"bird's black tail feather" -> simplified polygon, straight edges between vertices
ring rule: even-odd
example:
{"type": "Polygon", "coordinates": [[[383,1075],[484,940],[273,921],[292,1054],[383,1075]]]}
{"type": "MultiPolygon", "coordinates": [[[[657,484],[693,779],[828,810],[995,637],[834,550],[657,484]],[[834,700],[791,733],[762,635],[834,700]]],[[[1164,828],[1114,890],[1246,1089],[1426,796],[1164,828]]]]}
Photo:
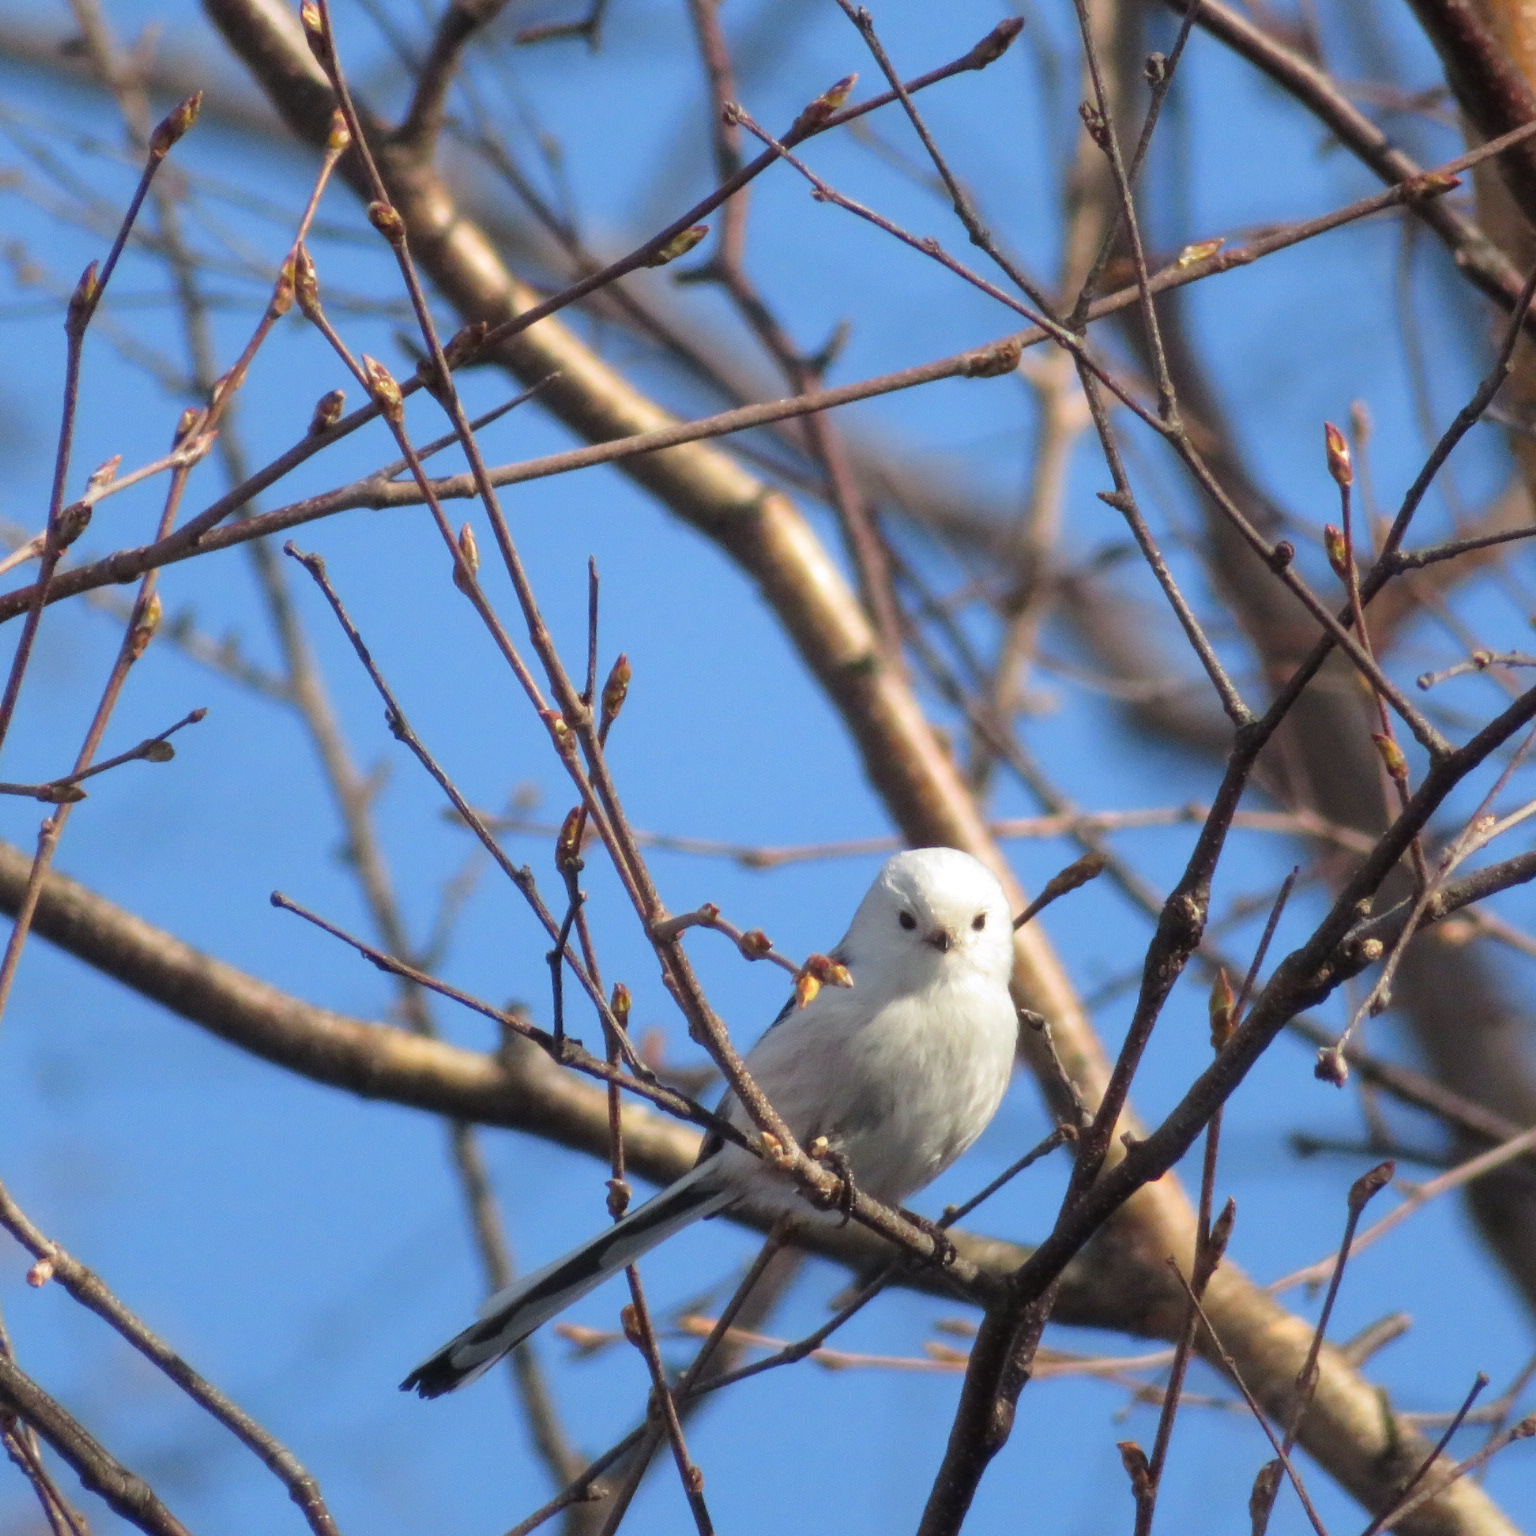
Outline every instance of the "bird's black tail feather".
{"type": "Polygon", "coordinates": [[[424,1398],[434,1398],[469,1383],[555,1315],[684,1226],[723,1207],[731,1198],[730,1192],[712,1187],[706,1177],[707,1164],[701,1164],[674,1184],[571,1253],[499,1292],[482,1306],[478,1321],[425,1360],[401,1384],[401,1390],[414,1391],[424,1398]]]}

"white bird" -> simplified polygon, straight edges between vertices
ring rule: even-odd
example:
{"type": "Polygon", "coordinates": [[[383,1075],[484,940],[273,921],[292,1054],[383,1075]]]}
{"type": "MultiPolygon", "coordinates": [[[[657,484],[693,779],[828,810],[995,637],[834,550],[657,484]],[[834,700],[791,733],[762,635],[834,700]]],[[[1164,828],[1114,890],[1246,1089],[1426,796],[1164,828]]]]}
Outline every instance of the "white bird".
{"type": "MultiPolygon", "coordinates": [[[[1014,956],[1010,906],[996,878],[978,859],[953,849],[931,848],[901,852],[885,863],[832,956],[848,968],[853,987],[824,986],[803,1009],[790,1003],[745,1059],[749,1072],[802,1147],[823,1136],[858,1191],[895,1206],[935,1178],[972,1144],[993,1117],[1008,1084],[1017,1041],[1017,1016],[1008,988],[1014,956]]],[[[568,1255],[510,1285],[483,1304],[477,1321],[416,1367],[400,1386],[430,1399],[472,1381],[551,1318],[682,1227],[743,1201],[758,1209],[807,1210],[790,1179],[741,1147],[715,1137],[688,1174],[568,1255]]],[[[749,1134],[754,1127],[738,1103],[729,1098],[722,1113],[749,1134]]]]}

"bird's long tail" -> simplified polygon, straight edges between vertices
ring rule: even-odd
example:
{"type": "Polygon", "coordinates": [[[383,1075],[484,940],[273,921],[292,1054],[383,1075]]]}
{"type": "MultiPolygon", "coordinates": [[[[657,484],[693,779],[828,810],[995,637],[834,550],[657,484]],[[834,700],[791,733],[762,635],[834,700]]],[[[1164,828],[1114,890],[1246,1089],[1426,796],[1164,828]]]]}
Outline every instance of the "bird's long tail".
{"type": "Polygon", "coordinates": [[[705,1176],[712,1171],[705,1162],[600,1234],[547,1267],[518,1280],[489,1299],[480,1309],[479,1320],[419,1365],[401,1382],[401,1390],[414,1391],[424,1398],[434,1398],[470,1382],[533,1333],[540,1326],[682,1227],[722,1208],[733,1198],[730,1191],[714,1187],[705,1176]]]}

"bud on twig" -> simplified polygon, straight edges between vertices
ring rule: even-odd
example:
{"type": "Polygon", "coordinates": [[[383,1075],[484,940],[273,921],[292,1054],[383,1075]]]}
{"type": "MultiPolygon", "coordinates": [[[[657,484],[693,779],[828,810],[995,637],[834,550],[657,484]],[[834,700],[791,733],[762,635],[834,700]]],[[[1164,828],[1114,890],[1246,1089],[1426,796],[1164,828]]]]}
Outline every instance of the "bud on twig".
{"type": "Polygon", "coordinates": [[[1326,454],[1329,473],[1341,490],[1353,485],[1354,476],[1349,446],[1342,432],[1332,422],[1324,422],[1326,454]]]}
{"type": "Polygon", "coordinates": [[[454,564],[453,577],[455,585],[467,595],[472,591],[472,585],[469,579],[477,573],[480,565],[480,556],[472,525],[466,522],[461,529],[457,545],[460,559],[454,564]]]}
{"type": "Polygon", "coordinates": [[[766,957],[772,950],[772,942],[769,937],[762,929],[754,928],[743,933],[737,945],[745,958],[755,961],[766,957]]]}
{"type": "Polygon", "coordinates": [[[398,248],[405,243],[406,233],[403,220],[397,209],[391,203],[381,200],[374,200],[368,204],[367,216],[371,224],[393,247],[398,248]]]}
{"type": "Polygon", "coordinates": [[[64,550],[74,543],[90,523],[93,512],[93,504],[88,501],[80,501],[61,509],[52,532],[55,549],[64,550]]]}
{"type": "Polygon", "coordinates": [[[578,872],[584,867],[580,856],[585,831],[586,813],[584,806],[577,806],[567,813],[557,837],[555,851],[555,862],[557,870],[563,874],[578,872]]]}
{"type": "Polygon", "coordinates": [[[329,76],[331,72],[332,54],[326,36],[323,14],[315,0],[301,0],[300,17],[307,43],[312,54],[329,76]]]}
{"type": "Polygon", "coordinates": [[[1405,756],[1395,739],[1387,733],[1372,732],[1372,739],[1376,746],[1388,775],[1399,784],[1407,784],[1409,771],[1405,756]]]}
{"type": "Polygon", "coordinates": [[[340,389],[334,389],[322,396],[316,404],[308,430],[310,436],[318,435],[335,425],[343,413],[345,402],[345,392],[340,389]]]}
{"type": "Polygon", "coordinates": [[[399,424],[403,419],[403,397],[398,383],[385,365],[367,354],[362,354],[360,360],[370,394],[386,419],[393,424],[399,424]]]}
{"type": "Polygon", "coordinates": [[[142,655],[154,636],[161,621],[163,609],[158,593],[151,593],[140,620],[135,624],[129,636],[128,651],[130,660],[137,661],[142,655]]]}
{"type": "Polygon", "coordinates": [[[1236,1211],[1235,1199],[1229,1197],[1212,1225],[1207,1246],[1202,1260],[1207,1280],[1219,1265],[1229,1243],[1235,1225],[1236,1211]]]}
{"type": "Polygon", "coordinates": [[[1107,150],[1109,143],[1109,132],[1106,120],[1102,112],[1092,103],[1084,101],[1079,104],[1079,114],[1089,135],[1101,150],[1107,150]]]}
{"type": "Polygon", "coordinates": [[[802,971],[795,979],[795,995],[797,1008],[804,1009],[819,993],[822,984],[819,978],[806,971],[802,971]]]}
{"type": "Polygon", "coordinates": [[[808,105],[795,120],[785,137],[785,143],[791,143],[817,131],[837,112],[845,105],[858,79],[858,74],[851,74],[842,78],[808,105]]]}
{"type": "Polygon", "coordinates": [[[329,153],[340,154],[350,147],[352,135],[343,112],[339,108],[334,111],[328,133],[326,149],[329,153]]]}
{"type": "Polygon", "coordinates": [[[300,244],[293,255],[293,275],[295,295],[302,313],[317,324],[322,313],[318,291],[317,270],[306,246],[300,244]]]}
{"type": "Polygon", "coordinates": [[[1330,565],[1340,580],[1348,583],[1350,576],[1350,564],[1342,530],[1335,525],[1327,524],[1323,531],[1324,548],[1330,565]]]}
{"type": "Polygon", "coordinates": [[[196,122],[203,99],[203,91],[198,91],[175,107],[153,130],[150,139],[149,150],[151,157],[157,160],[162,159],[196,122]]]}
{"type": "Polygon", "coordinates": [[[1341,1050],[1336,1047],[1327,1047],[1319,1049],[1314,1069],[1315,1078],[1341,1088],[1347,1084],[1349,1072],[1348,1065],[1341,1050]]]}
{"type": "Polygon", "coordinates": [[[1223,1049],[1233,1033],[1235,997],[1224,968],[1218,968],[1211,989],[1208,1001],[1211,1046],[1218,1052],[1223,1049]]]}
{"type": "Polygon", "coordinates": [[[643,263],[646,267],[656,268],[666,265],[682,257],[692,250],[707,236],[710,226],[706,224],[696,224],[685,229],[664,244],[643,263]]]}
{"type": "Polygon", "coordinates": [[[294,302],[294,264],[291,256],[280,269],[268,308],[269,315],[274,318],[280,318],[289,312],[294,302]]]}
{"type": "Polygon", "coordinates": [[[1149,1496],[1151,1489],[1150,1467],[1145,1452],[1137,1442],[1128,1440],[1117,1443],[1123,1465],[1130,1479],[1133,1495],[1139,1503],[1149,1496]]]}
{"type": "Polygon", "coordinates": [[[26,1279],[28,1285],[35,1288],[40,1288],[48,1283],[52,1279],[55,1269],[54,1260],[49,1257],[41,1257],[27,1270],[26,1279]]]}
{"type": "Polygon", "coordinates": [[[1006,338],[995,343],[975,350],[965,356],[961,365],[961,376],[971,378],[989,378],[1010,375],[1017,369],[1022,352],[1022,342],[1016,338],[1006,338]]]}
{"type": "Polygon", "coordinates": [[[632,670],[626,654],[622,652],[615,661],[601,693],[600,732],[605,734],[619,715],[625,703],[632,676],[632,670]]]}
{"type": "Polygon", "coordinates": [[[99,296],[97,280],[98,262],[92,261],[85,268],[72,293],[66,311],[66,334],[79,335],[93,311],[99,296]]]}
{"type": "Polygon", "coordinates": [[[451,371],[474,359],[482,348],[489,329],[488,321],[478,320],[467,324],[454,334],[443,347],[444,360],[451,371]]]}
{"type": "Polygon", "coordinates": [[[1359,1177],[1351,1186],[1347,1201],[1348,1209],[1352,1215],[1358,1216],[1369,1202],[1394,1178],[1396,1170],[1395,1161],[1386,1160],[1359,1177]]]}
{"type": "Polygon", "coordinates": [[[1225,237],[1218,237],[1188,245],[1181,250],[1175,264],[1179,269],[1187,269],[1217,254],[1226,242],[1225,237]]]}
{"type": "Polygon", "coordinates": [[[983,69],[1003,56],[1025,26],[1023,17],[1009,17],[998,23],[968,54],[965,61],[967,67],[973,69],[983,69]]]}
{"type": "Polygon", "coordinates": [[[629,989],[623,982],[614,984],[611,997],[610,1008],[620,1029],[627,1032],[632,1008],[632,997],[629,989]]]}
{"type": "Polygon", "coordinates": [[[1268,558],[1268,563],[1271,569],[1277,573],[1286,569],[1294,559],[1295,551],[1294,546],[1289,540],[1279,540],[1273,547],[1268,558]]]}

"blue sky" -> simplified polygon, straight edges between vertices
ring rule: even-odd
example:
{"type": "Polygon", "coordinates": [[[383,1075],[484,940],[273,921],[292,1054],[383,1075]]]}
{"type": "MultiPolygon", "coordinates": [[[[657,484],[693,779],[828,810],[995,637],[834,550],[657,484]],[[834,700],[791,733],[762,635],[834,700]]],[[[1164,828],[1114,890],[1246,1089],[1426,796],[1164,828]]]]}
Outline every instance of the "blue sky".
{"type": "MultiPolygon", "coordinates": [[[[478,1284],[439,1125],[414,1111],[353,1101],[247,1058],[33,941],[0,1033],[0,1171],[23,1206],[311,1466],[347,1532],[503,1531],[546,1494],[500,1379],[430,1406],[394,1392],[401,1373],[468,1316],[478,1284]]],[[[879,835],[889,828],[840,729],[760,600],[724,559],[613,472],[599,470],[515,490],[506,507],[555,635],[573,658],[583,644],[587,556],[601,565],[604,656],[626,650],[636,676],[612,755],[634,823],[654,830],[768,845],[879,835]]],[[[58,867],[176,934],[317,1004],[383,1018],[391,994],[378,972],[266,901],[275,887],[358,932],[365,924],[311,752],[295,718],[159,642],[136,669],[106,744],[118,751],[203,705],[173,764],[104,775],[70,824],[58,867]]],[[[1386,503],[1412,478],[1421,451],[1396,324],[1397,225],[1352,229],[1198,288],[1191,313],[1253,464],[1294,515],[1315,525],[1334,515],[1319,425],[1364,398],[1377,424],[1373,468],[1386,503]]],[[[959,1377],[802,1367],[751,1383],[702,1415],[690,1436],[722,1532],[817,1524],[869,1534],[913,1525],[942,1449],[959,1377]]],[[[502,50],[485,81],[515,142],[548,135],[592,243],[617,250],[677,214],[709,185],[697,71],[681,7],[616,0],[603,49],[502,50]]],[[[352,514],[299,531],[298,543],[319,550],[417,728],[478,804],[528,784],[555,820],[567,798],[536,721],[452,590],[435,532],[413,511],[352,514]]],[[[275,1481],[58,1290],[29,1291],[19,1250],[0,1243],[0,1300],[23,1362],[159,1489],[192,1528],[243,1535],[298,1527],[275,1481]]],[[[996,306],[773,173],[753,192],[753,272],[808,346],[851,319],[837,382],[959,350],[1010,328],[996,306]]],[[[1169,118],[1187,169],[1159,186],[1150,220],[1156,249],[1307,215],[1374,190],[1370,177],[1214,44],[1196,37],[1169,118]]],[[[1448,1409],[1482,1368],[1501,1384],[1531,1350],[1527,1318],[1452,1204],[1439,1202],[1351,1267],[1333,1331],[1344,1338],[1388,1311],[1408,1310],[1416,1325],[1371,1366],[1402,1408],[1448,1409]]],[[[1221,1187],[1240,1203],[1233,1259],[1262,1279],[1323,1255],[1337,1240],[1354,1160],[1292,1158],[1287,1133],[1359,1134],[1356,1102],[1313,1081],[1308,1052],[1282,1040],[1239,1095],[1228,1123],[1221,1187]]],[[[1027,38],[1000,67],[929,92],[930,123],[1010,244],[1049,271],[1055,222],[1053,149],[1074,122],[1074,95],[1038,68],[1040,39],[1065,40],[1068,8],[1038,6],[1027,38]]],[[[967,1530],[1099,1531],[1131,1517],[1115,1440],[1152,1437],[1152,1415],[1114,1386],[1066,1380],[1033,1384],[967,1530]]],[[[406,915],[421,933],[468,848],[430,783],[394,743],[343,639],[294,571],[310,635],[357,756],[386,770],[378,813],[406,915]]],[[[1027,474],[1032,408],[1020,384],[950,383],[853,409],[846,421],[990,506],[1011,509],[1027,474]]],[[[1127,733],[1096,695],[1049,678],[1054,710],[1023,722],[1023,739],[1073,798],[1092,808],[1176,804],[1209,796],[1214,770],[1127,733]]],[[[658,853],[653,868],[674,911],[708,900],[800,955],[836,939],[877,862],[873,857],[755,872],[658,853]]],[[[36,529],[44,509],[64,352],[57,318],[26,311],[37,290],[0,289],[5,519],[36,529]]],[[[9,780],[44,778],[72,753],[118,642],[115,621],[78,603],[51,610],[3,767],[9,780]]],[[[830,4],[726,10],[751,59],[742,92],[756,117],[775,124],[864,59],[856,36],[830,4]]],[[[603,1221],[603,1167],[523,1136],[491,1132],[485,1142],[519,1258],[541,1264],[603,1221]]],[[[1242,1414],[1192,1407],[1182,1419],[1160,1517],[1169,1529],[1215,1530],[1240,1519],[1264,1442],[1242,1414]]],[[[135,463],[161,451],[181,404],[112,346],[105,327],[89,345],[75,481],[115,451],[135,463]]],[[[455,984],[548,1014],[543,944],[513,891],[484,876],[444,967],[455,984]]],[[[212,123],[178,150],[230,245],[280,257],[284,228],[214,193],[215,180],[296,208],[310,175],[299,155],[249,153],[212,123]]],[[[295,317],[243,392],[239,427],[255,460],[291,442],[340,369],[295,317]]],[[[583,1362],[552,1337],[540,1343],[570,1435],[594,1453],[629,1426],[646,1390],[638,1358],[620,1350],[583,1362]]],[[[273,655],[243,553],[235,550],[168,571],[165,605],[269,664],[273,655]]],[[[1433,405],[1443,423],[1471,388],[1484,318],[1426,249],[1415,267],[1415,298],[1434,354],[1433,405]]],[[[1085,992],[1136,964],[1146,928],[1110,890],[1093,887],[1053,910],[1045,925],[1085,992]]],[[[594,858],[587,873],[606,972],[635,989],[637,1026],[662,1028],[674,1060],[692,1053],[614,883],[594,858]]],[[[814,163],[839,186],[965,251],[942,205],[853,141],[818,145],[814,163]]],[[[115,142],[113,117],[90,97],[11,67],[3,78],[16,165],[23,130],[115,142]]],[[[875,19],[908,73],[960,54],[1002,13],[970,6],[881,6],[875,19]]],[[[690,946],[719,1011],[746,1042],[778,1011],[783,978],[703,934],[690,946]]],[[[645,1269],[659,1306],[729,1282],[752,1239],[716,1222],[670,1243],[645,1269]]],[[[1147,1117],[1171,1105],[1206,1051],[1202,985],[1175,993],[1135,1094],[1147,1117]]],[[[1047,1128],[1034,1091],[1021,1080],[976,1149],[922,1199],[931,1212],[982,1185],[1047,1128]]],[[[0,205],[5,234],[66,287],[103,242],[13,191],[0,205]]],[[[316,244],[329,290],[392,296],[387,261],[343,188],[323,213],[359,238],[316,244]]],[[[891,1294],[846,1332],[846,1348],[915,1357],[953,1306],[891,1294]]],[[[118,274],[112,325],[174,356],[176,328],[157,266],[137,255],[118,274]]],[[[1064,545],[1076,560],[1123,543],[1096,455],[1074,461],[1064,545]]],[[[1195,518],[1184,487],[1151,443],[1133,436],[1133,470],[1194,591],[1202,578],[1176,538],[1195,518]]],[[[1028,1241],[1050,1221],[1064,1166],[1051,1164],[996,1199],[976,1225],[1028,1241]]],[[[297,475],[285,499],[363,472],[391,454],[376,425],[297,475]]],[[[1284,844],[1240,835],[1217,900],[1264,889],[1289,866],[1284,844]]],[[[167,48],[212,49],[194,9],[171,1],[112,10],[124,36],[158,19],[167,48]]],[[[567,446],[564,430],[528,407],[486,433],[496,462],[567,446]]],[[[1125,835],[1119,844],[1156,885],[1171,881],[1194,833],[1183,827],[1125,835]]],[[[337,10],[355,74],[391,106],[388,61],[360,8],[337,10]]],[[[158,510],[153,491],[105,503],[83,548],[139,541],[158,510]]],[[[845,1276],[814,1263],[773,1327],[787,1338],[816,1325],[845,1276]]],[[[1474,503],[1500,484],[1506,464],[1486,427],[1457,456],[1457,486],[1474,503]]],[[[1520,645],[1518,604],[1484,583],[1462,599],[1479,631],[1520,645]]],[[[629,1529],[670,1532],[687,1516],[666,1468],[643,1491],[629,1529]]],[[[350,342],[406,370],[392,317],[338,314],[350,342]]],[[[1499,1462],[1488,1483],[1517,1520],[1536,1509],[1529,1454],[1499,1462]]],[[[84,141],[60,152],[116,207],[132,178],[84,141]]],[[[252,322],[253,282],[230,274],[217,335],[231,357],[252,322]]],[[[1074,855],[1064,844],[1021,843],[1012,857],[1031,888],[1074,855]]],[[[719,300],[657,281],[657,295],[719,333],[719,300]]],[[[0,1480],[0,1532],[30,1530],[28,1494],[0,1480]]],[[[36,808],[4,800],[0,836],[28,845],[36,808]]],[[[488,1048],[485,1021],[442,1008],[445,1035],[488,1048]]],[[[1314,1488],[1336,1531],[1360,1518],[1319,1473],[1314,1488]]],[[[1126,1340],[1055,1330],[1053,1347],[1124,1352],[1126,1340]]],[[[466,385],[476,408],[505,397],[506,382],[482,371],[466,385]]],[[[1404,30],[1405,77],[1430,84],[1432,61],[1404,30]]],[[[572,1315],[606,1327],[618,1303],[608,1289],[572,1315]]],[[[613,328],[586,330],[620,364],[636,349],[613,328]]],[[[1492,693],[1474,680],[1446,702],[1487,713],[1492,693]]],[[[1426,154],[1456,152],[1452,135],[1411,125],[1426,154]]],[[[1097,1017],[1112,1042],[1129,1011],[1122,995],[1097,1017]]],[[[513,845],[553,885],[547,844],[513,845]]],[[[1272,1530],[1302,1530],[1300,1509],[1283,1496],[1272,1530]]],[[[194,510],[219,489],[211,462],[194,481],[194,510]]],[[[1350,73],[1353,41],[1333,18],[1339,72],[1350,73]]],[[[1004,784],[1000,814],[1035,809],[1004,784]]],[[[1126,598],[1155,598],[1125,566],[1126,598]]],[[[913,153],[894,119],[879,132],[913,153]]],[[[419,433],[440,430],[423,398],[419,433]]]]}

